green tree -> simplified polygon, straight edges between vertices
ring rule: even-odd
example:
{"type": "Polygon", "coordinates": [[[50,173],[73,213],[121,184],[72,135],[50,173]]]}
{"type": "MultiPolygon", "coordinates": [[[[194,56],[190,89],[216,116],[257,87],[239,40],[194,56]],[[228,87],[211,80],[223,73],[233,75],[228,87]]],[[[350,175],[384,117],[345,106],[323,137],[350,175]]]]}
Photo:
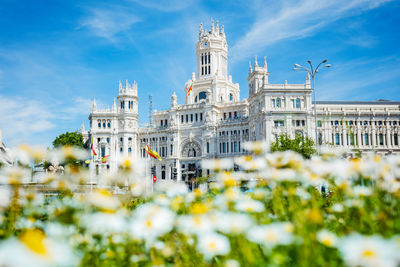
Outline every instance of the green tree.
{"type": "Polygon", "coordinates": [[[276,141],[271,144],[271,152],[280,151],[284,151],[291,150],[296,152],[300,154],[304,157],[307,158],[311,158],[312,155],[316,153],[316,151],[314,147],[314,141],[308,137],[304,137],[300,135],[296,135],[295,139],[291,139],[288,135],[284,134],[280,134],[282,135],[279,135],[276,141]]]}
{"type": "Polygon", "coordinates": [[[83,148],[85,148],[85,146],[83,142],[83,137],[81,133],[75,132],[67,132],[55,137],[57,138],[53,141],[53,145],[56,149],[56,147],[67,146],[75,146],[83,148]]]}

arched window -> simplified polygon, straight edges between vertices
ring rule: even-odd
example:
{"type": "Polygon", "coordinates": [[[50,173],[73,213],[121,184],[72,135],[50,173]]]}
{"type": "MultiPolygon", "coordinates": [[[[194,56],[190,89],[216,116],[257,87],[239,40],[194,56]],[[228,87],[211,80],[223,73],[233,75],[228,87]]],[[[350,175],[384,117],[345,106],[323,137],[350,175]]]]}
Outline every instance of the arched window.
{"type": "Polygon", "coordinates": [[[197,103],[197,95],[195,98],[195,103],[197,103]]]}
{"type": "Polygon", "coordinates": [[[106,128],[106,123],[107,122],[103,121],[103,128],[106,128]]]}
{"type": "Polygon", "coordinates": [[[101,120],[98,120],[98,128],[101,128],[101,120]]]}
{"type": "Polygon", "coordinates": [[[111,124],[110,120],[108,120],[107,125],[108,128],[111,128],[111,124]]]}
{"type": "Polygon", "coordinates": [[[296,108],[300,108],[300,99],[298,98],[296,98],[296,108]]]}
{"type": "Polygon", "coordinates": [[[204,91],[203,91],[199,93],[199,101],[203,99],[206,99],[207,97],[207,93],[204,91]]]}
{"type": "Polygon", "coordinates": [[[282,99],[278,98],[276,100],[276,107],[279,108],[281,107],[281,100],[282,99]]]}
{"type": "Polygon", "coordinates": [[[132,148],[130,146],[128,149],[128,153],[131,153],[132,152],[132,148]]]}
{"type": "Polygon", "coordinates": [[[231,92],[229,95],[229,100],[232,101],[233,101],[233,94],[231,92]]]}
{"type": "Polygon", "coordinates": [[[297,135],[302,136],[303,136],[303,132],[301,131],[297,131],[299,130],[295,131],[295,136],[299,136],[297,135]]]}

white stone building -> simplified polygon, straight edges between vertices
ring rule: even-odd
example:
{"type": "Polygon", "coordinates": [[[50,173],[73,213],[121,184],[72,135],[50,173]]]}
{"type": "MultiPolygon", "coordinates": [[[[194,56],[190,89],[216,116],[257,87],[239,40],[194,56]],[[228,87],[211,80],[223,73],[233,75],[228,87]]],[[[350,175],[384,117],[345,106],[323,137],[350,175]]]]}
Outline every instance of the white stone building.
{"type": "MultiPolygon", "coordinates": [[[[241,99],[239,85],[232,82],[232,78],[228,73],[228,47],[223,26],[219,28],[218,21],[215,27],[213,22],[209,32],[200,25],[198,41],[196,45],[197,71],[186,84],[184,105],[178,105],[175,93],[171,96],[170,110],[154,112],[152,127],[138,127],[138,109],[137,84],[119,84],[118,96],[111,109],[101,110],[96,107],[96,101],[93,102],[90,117],[90,132],[82,131],[88,142],[93,138],[93,145],[98,155],[95,160],[97,171],[115,170],[118,159],[125,156],[148,158],[145,151],[146,144],[158,152],[163,159],[161,162],[152,160],[152,170],[159,179],[187,180],[202,174],[200,159],[209,158],[233,157],[247,153],[242,146],[246,141],[265,140],[270,143],[282,132],[294,137],[298,133],[315,139],[315,124],[313,115],[312,88],[308,74],[304,84],[272,84],[268,82],[269,73],[266,58],[264,58],[263,64],[259,66],[256,58],[253,65],[249,64],[248,77],[249,99],[241,99]],[[101,163],[101,156],[111,155],[107,163],[101,163]],[[193,83],[191,94],[186,92],[193,83]]],[[[355,152],[375,151],[383,154],[400,153],[399,125],[400,121],[400,102],[378,100],[369,102],[331,101],[317,101],[318,141],[348,148],[355,152]]]]}
{"type": "Polygon", "coordinates": [[[13,164],[13,160],[12,160],[9,152],[5,145],[2,141],[2,132],[0,128],[0,164],[6,166],[10,166],[13,164]]]}

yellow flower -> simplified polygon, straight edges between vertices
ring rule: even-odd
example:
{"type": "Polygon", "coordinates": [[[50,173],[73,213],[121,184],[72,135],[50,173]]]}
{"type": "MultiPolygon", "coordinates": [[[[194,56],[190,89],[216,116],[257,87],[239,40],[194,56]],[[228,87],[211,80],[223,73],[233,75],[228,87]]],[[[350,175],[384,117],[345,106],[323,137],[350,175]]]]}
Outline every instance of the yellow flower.
{"type": "Polygon", "coordinates": [[[22,234],[21,234],[19,238],[22,243],[27,246],[30,250],[43,257],[48,258],[49,258],[48,250],[47,249],[45,243],[46,238],[45,234],[41,231],[37,229],[28,229],[22,234]]]}
{"type": "Polygon", "coordinates": [[[175,211],[179,210],[181,206],[184,201],[184,197],[182,196],[176,196],[171,202],[171,208],[175,211]]]}
{"type": "Polygon", "coordinates": [[[312,222],[313,223],[319,224],[320,223],[323,221],[323,218],[321,213],[319,209],[314,208],[310,210],[307,215],[308,220],[312,222]]]}
{"type": "Polygon", "coordinates": [[[190,208],[190,212],[193,214],[203,214],[208,212],[209,210],[209,206],[205,204],[201,203],[194,203],[190,208]]]}

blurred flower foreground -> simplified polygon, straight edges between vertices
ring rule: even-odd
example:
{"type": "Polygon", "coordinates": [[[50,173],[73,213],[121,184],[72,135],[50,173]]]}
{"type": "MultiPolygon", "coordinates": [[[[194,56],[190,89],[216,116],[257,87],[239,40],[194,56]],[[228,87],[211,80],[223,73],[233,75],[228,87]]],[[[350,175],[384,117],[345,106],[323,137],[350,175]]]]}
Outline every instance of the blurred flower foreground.
{"type": "Polygon", "coordinates": [[[84,164],[73,164],[87,158],[87,152],[68,147],[52,151],[23,146],[15,150],[13,155],[18,164],[0,169],[0,266],[267,266],[400,266],[400,156],[381,157],[372,155],[359,159],[345,159],[342,152],[326,148],[308,161],[293,152],[268,153],[263,143],[246,144],[251,155],[233,159],[222,159],[202,161],[203,169],[211,169],[213,174],[198,180],[203,181],[192,193],[187,190],[187,185],[180,183],[153,182],[145,176],[144,163],[127,159],[121,160],[118,172],[102,177],[94,177],[84,164]],[[35,161],[58,162],[70,162],[60,171],[50,171],[38,181],[32,181],[30,163],[35,161]]]}

